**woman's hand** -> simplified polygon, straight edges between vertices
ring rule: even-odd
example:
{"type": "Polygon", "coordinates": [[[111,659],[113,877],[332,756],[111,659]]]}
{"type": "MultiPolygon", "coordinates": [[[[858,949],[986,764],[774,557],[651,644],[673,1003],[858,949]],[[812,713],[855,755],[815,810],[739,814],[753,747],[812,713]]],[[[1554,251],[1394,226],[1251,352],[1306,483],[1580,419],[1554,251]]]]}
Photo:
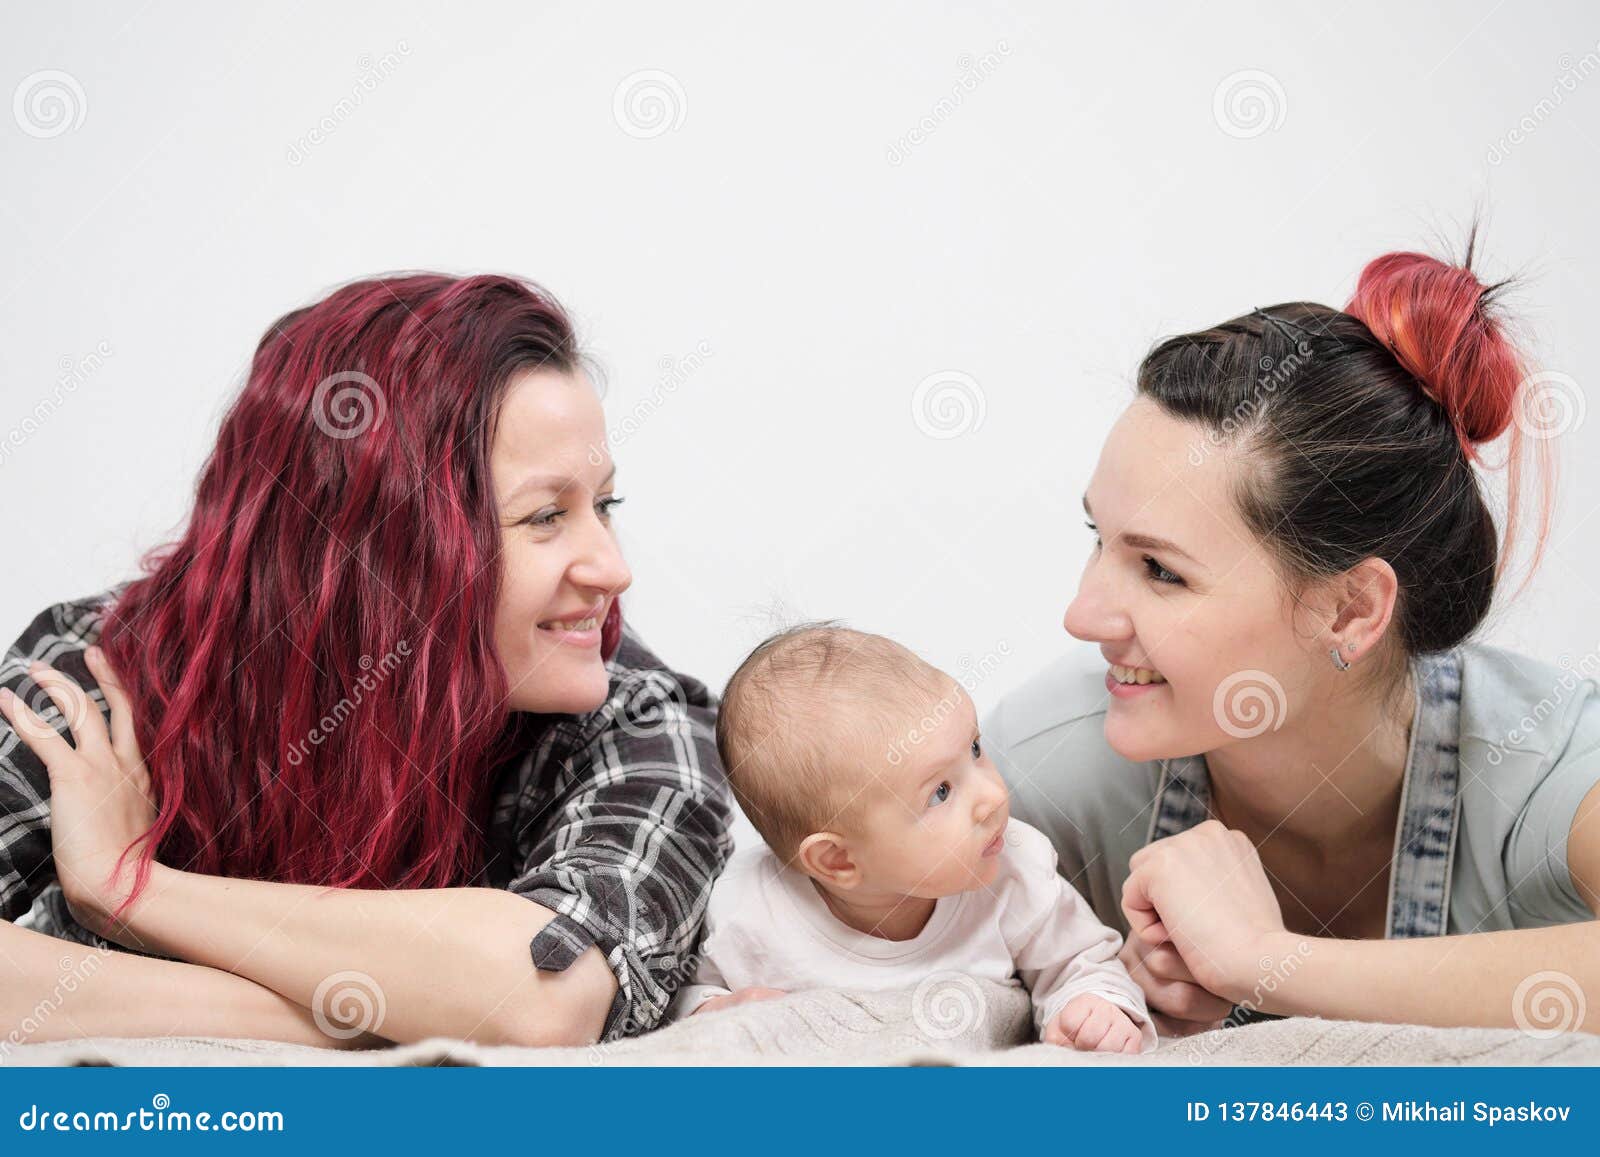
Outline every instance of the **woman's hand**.
{"type": "Polygon", "coordinates": [[[1170,943],[1151,945],[1137,935],[1129,935],[1118,956],[1134,980],[1142,989],[1160,1036],[1182,1037],[1217,1028],[1230,1013],[1233,1004],[1206,989],[1197,982],[1178,952],[1170,943]]]}
{"type": "Polygon", "coordinates": [[[45,690],[69,724],[75,747],[8,689],[0,689],[0,711],[22,741],[44,762],[50,776],[52,853],[56,871],[73,917],[87,929],[133,947],[141,946],[126,925],[110,918],[131,892],[139,850],[132,850],[119,866],[118,858],[149,830],[158,814],[151,798],[148,772],[138,750],[128,698],[100,649],[92,646],[84,655],[110,707],[111,723],[109,731],[98,707],[72,678],[40,662],[30,666],[29,675],[45,690]]]}
{"type": "MultiPolygon", "coordinates": [[[[1122,908],[1130,923],[1130,940],[1136,938],[1154,950],[1170,943],[1197,986],[1232,1004],[1250,1000],[1263,971],[1273,968],[1272,955],[1285,931],[1280,907],[1255,848],[1248,837],[1213,820],[1141,848],[1130,859],[1131,873],[1123,887],[1122,908]]],[[[1169,957],[1157,961],[1163,971],[1175,972],[1169,957]]]]}

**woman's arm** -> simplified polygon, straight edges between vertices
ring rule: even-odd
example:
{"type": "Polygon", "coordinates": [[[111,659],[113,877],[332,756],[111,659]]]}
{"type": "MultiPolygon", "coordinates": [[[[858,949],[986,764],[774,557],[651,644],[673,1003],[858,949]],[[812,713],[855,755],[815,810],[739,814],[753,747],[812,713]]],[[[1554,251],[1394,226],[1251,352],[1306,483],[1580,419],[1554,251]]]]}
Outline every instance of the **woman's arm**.
{"type": "Polygon", "coordinates": [[[346,1049],[380,1047],[388,1042],[369,1033],[326,1035],[308,1010],[249,980],[210,968],[88,947],[0,921],[0,1062],[18,1045],[87,1037],[209,1036],[269,1040],[346,1049]]]}
{"type": "Polygon", "coordinates": [[[85,658],[106,699],[111,727],[75,681],[40,663],[29,670],[69,723],[76,747],[21,700],[0,687],[0,713],[44,763],[50,778],[54,864],[70,908],[81,924],[118,942],[232,972],[304,1006],[338,1032],[343,1024],[402,1042],[441,1034],[489,1043],[574,1044],[597,1040],[617,984],[598,950],[582,954],[560,975],[535,969],[528,939],[554,917],[549,910],[512,894],[487,889],[384,891],[332,889],[204,876],[152,864],[145,890],[115,919],[131,892],[137,853],[122,857],[153,823],[148,774],[138,750],[126,694],[96,647],[85,658]]]}
{"type": "Polygon", "coordinates": [[[617,982],[598,950],[591,948],[563,972],[535,969],[529,950],[530,939],[554,916],[548,909],[503,890],[475,888],[382,891],[325,888],[205,876],[156,865],[128,920],[129,933],[148,949],[245,976],[336,1024],[369,1030],[400,1043],[442,1035],[492,1044],[573,1045],[597,1041],[617,982]]]}
{"type": "MultiPolygon", "coordinates": [[[[1297,935],[1284,930],[1279,905],[1249,838],[1210,820],[1179,835],[1149,845],[1133,855],[1122,901],[1133,935],[1149,945],[1171,944],[1201,986],[1229,1001],[1270,1013],[1447,1026],[1517,1027],[1532,1031],[1600,1030],[1600,922],[1588,921],[1552,927],[1397,940],[1345,940],[1297,935]]],[[[1568,866],[1576,889],[1592,907],[1600,893],[1600,787],[1595,787],[1580,805],[1568,839],[1568,866]]]]}
{"type": "MultiPolygon", "coordinates": [[[[1444,1025],[1511,1025],[1534,1032],[1581,1030],[1600,1033],[1600,922],[1590,921],[1545,928],[1489,932],[1413,940],[1357,941],[1291,937],[1295,945],[1281,940],[1268,956],[1303,955],[1305,961],[1268,994],[1262,1008],[1267,1012],[1444,1025]]],[[[1567,841],[1568,866],[1574,886],[1591,911],[1600,911],[1600,788],[1591,788],[1576,812],[1567,841]]]]}
{"type": "Polygon", "coordinates": [[[1267,1013],[1440,1026],[1515,1027],[1544,1034],[1567,1031],[1600,1032],[1600,923],[1588,922],[1561,926],[1396,940],[1345,940],[1277,934],[1263,951],[1262,968],[1249,991],[1234,985],[1234,995],[1267,1013]]]}

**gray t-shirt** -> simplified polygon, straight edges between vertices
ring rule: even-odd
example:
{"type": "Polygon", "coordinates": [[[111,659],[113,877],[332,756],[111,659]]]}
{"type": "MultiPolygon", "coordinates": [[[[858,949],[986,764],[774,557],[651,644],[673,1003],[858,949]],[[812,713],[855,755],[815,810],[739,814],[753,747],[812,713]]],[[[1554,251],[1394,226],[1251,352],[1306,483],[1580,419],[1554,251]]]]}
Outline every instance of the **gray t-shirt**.
{"type": "MultiPolygon", "coordinates": [[[[1552,925],[1594,918],[1572,883],[1567,861],[1567,838],[1580,803],[1600,779],[1600,645],[1575,663],[1547,664],[1486,644],[1470,643],[1416,665],[1420,690],[1407,763],[1389,904],[1391,936],[1473,932],[1552,925]]],[[[1013,814],[1046,833],[1058,849],[1062,873],[1087,897],[1102,921],[1127,934],[1119,901],[1130,857],[1141,845],[1204,820],[1209,787],[1203,756],[1136,762],[1121,757],[1104,740],[1104,667],[1083,654],[1059,659],[1002,700],[983,722],[984,741],[1011,787],[1013,814]]]]}

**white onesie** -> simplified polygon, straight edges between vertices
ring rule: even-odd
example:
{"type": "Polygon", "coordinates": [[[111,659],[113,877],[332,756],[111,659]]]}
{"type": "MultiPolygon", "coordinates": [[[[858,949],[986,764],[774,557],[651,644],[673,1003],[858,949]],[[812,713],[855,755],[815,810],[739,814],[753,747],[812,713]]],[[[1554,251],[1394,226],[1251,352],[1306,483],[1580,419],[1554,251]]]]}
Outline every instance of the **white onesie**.
{"type": "Polygon", "coordinates": [[[1141,1027],[1145,1052],[1156,1046],[1156,1034],[1141,991],[1118,958],[1120,934],[1100,922],[1083,898],[1057,871],[1057,853],[1044,835],[1018,819],[1008,823],[997,878],[986,887],[939,898],[925,927],[910,940],[896,941],[868,935],[841,922],[828,908],[809,876],[783,865],[764,843],[739,849],[714,887],[709,904],[701,960],[693,982],[681,989],[671,1006],[674,1018],[688,1015],[708,998],[748,987],[769,987],[787,992],[821,988],[883,989],[916,986],[932,975],[950,972],[1026,986],[1031,994],[1035,1028],[1040,1034],[1073,996],[1095,993],[1127,1011],[1141,1027]]]}

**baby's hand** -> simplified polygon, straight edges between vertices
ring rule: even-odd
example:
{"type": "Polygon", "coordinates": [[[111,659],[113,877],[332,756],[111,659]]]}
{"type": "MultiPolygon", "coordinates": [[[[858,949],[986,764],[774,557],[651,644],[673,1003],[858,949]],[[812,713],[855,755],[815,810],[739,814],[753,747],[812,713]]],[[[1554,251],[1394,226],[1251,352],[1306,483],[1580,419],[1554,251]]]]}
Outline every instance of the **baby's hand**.
{"type": "Polygon", "coordinates": [[[730,1007],[741,1004],[782,997],[788,994],[781,990],[758,987],[748,987],[725,995],[709,998],[694,1009],[694,1014],[730,1007]]]}
{"type": "Polygon", "coordinates": [[[1085,1051],[1100,1051],[1137,1054],[1142,1050],[1141,1029],[1125,1010],[1105,998],[1092,994],[1082,994],[1069,1001],[1045,1030],[1044,1042],[1085,1051]]]}

